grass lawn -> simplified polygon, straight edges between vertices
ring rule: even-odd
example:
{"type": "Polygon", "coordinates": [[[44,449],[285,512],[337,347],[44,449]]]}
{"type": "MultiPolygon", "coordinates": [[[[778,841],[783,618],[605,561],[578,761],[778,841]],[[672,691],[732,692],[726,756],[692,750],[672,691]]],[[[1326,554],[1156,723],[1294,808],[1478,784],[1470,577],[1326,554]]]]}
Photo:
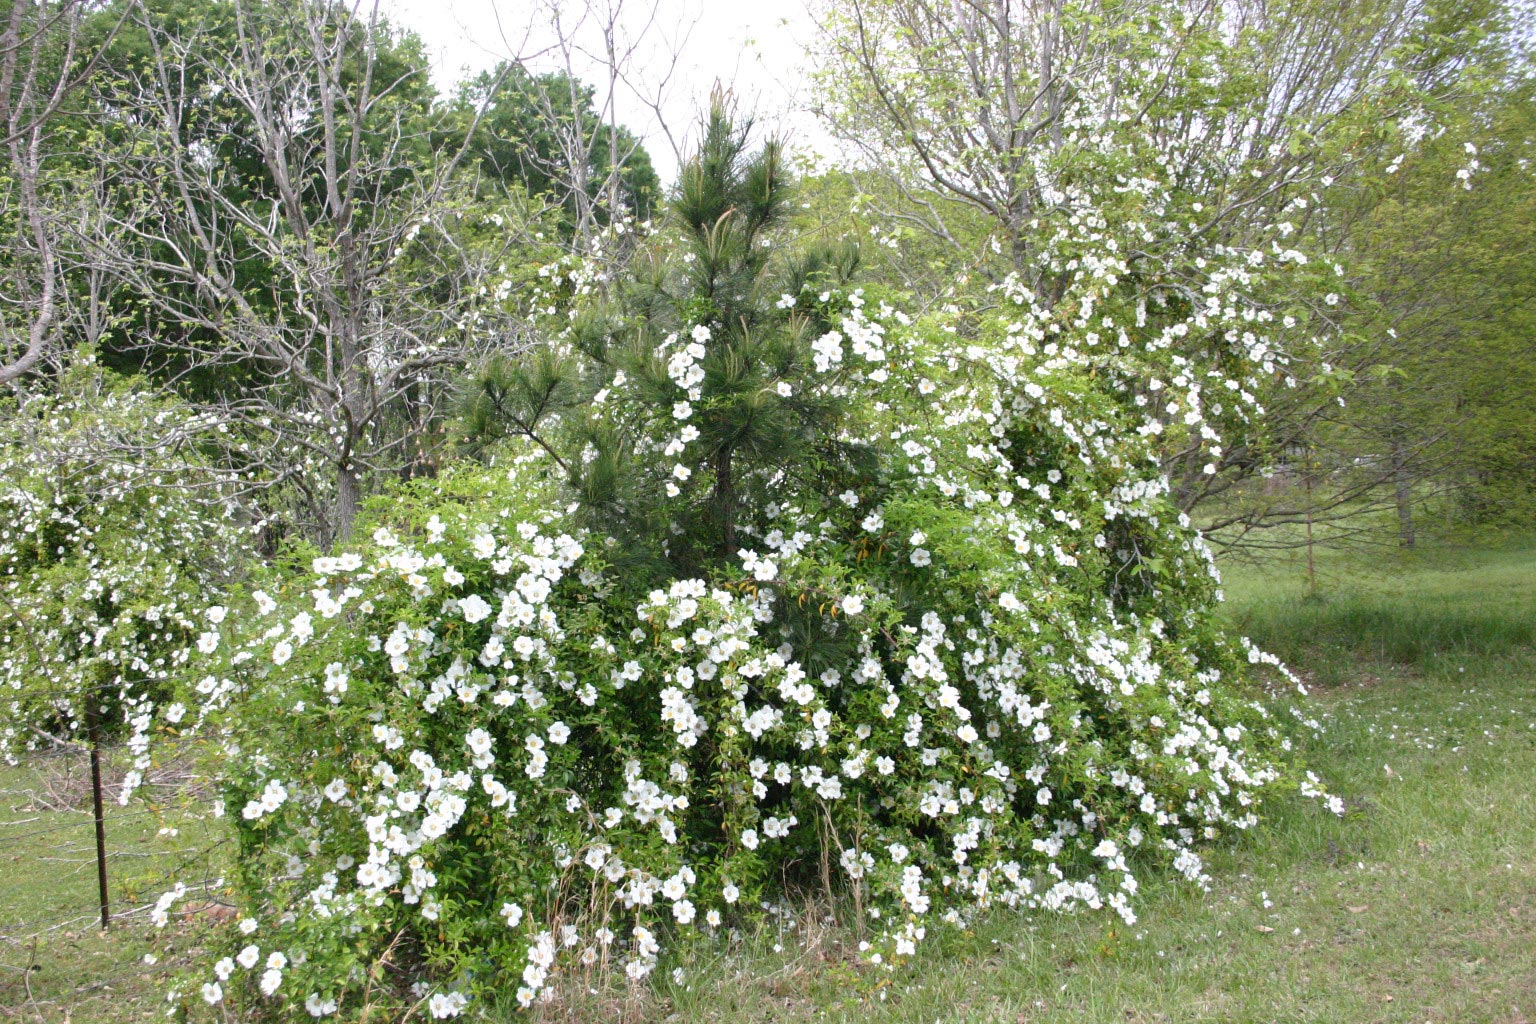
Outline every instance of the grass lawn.
{"type": "MultiPolygon", "coordinates": [[[[1442,551],[1408,558],[1324,559],[1314,595],[1294,560],[1229,570],[1229,614],[1255,639],[1289,659],[1316,683],[1308,708],[1328,725],[1325,737],[1307,744],[1303,754],[1348,805],[1343,820],[1299,800],[1274,809],[1263,831],[1210,852],[1211,892],[1163,882],[1146,886],[1133,929],[1110,916],[1034,918],[999,915],[967,933],[930,942],[917,962],[890,974],[860,964],[847,931],[803,921],[688,962],[669,963],[645,995],[612,1001],[595,998],[543,1009],[546,1019],[717,1021],[1066,1022],[1447,1022],[1536,1022],[1536,546],[1490,551],[1442,551]]],[[[105,940],[84,921],[31,940],[26,923],[93,903],[91,867],[42,860],[54,847],[13,836],[77,811],[22,812],[25,773],[0,775],[0,821],[45,814],[40,823],[0,827],[0,1019],[92,1022],[163,1019],[152,975],[182,955],[162,937],[155,966],[144,964],[148,941],[135,919],[105,940]]],[[[187,830],[173,839],[125,818],[110,826],[136,857],[113,864],[124,894],[165,866],[168,848],[207,840],[187,830]]]]}

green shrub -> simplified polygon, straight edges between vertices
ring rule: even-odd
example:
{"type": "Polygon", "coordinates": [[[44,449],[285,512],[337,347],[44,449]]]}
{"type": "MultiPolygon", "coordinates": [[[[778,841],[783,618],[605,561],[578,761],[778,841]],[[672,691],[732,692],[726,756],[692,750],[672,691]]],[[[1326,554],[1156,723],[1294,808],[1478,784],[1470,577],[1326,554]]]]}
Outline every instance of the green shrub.
{"type": "Polygon", "coordinates": [[[901,431],[896,399],[946,372],[945,390],[972,400],[1001,381],[987,362],[925,356],[921,333],[904,370],[880,384],[894,438],[867,476],[840,490],[789,489],[744,527],[736,562],[662,586],[611,561],[623,544],[579,525],[551,459],[528,450],[503,469],[470,469],[408,490],[374,511],[371,542],[314,561],[314,574],[257,601],[227,675],[237,694],[226,806],[240,837],[241,882],[252,930],[205,993],[326,1012],[363,999],[429,1000],[429,1012],[451,1016],[470,997],[512,988],[528,1004],[565,963],[605,959],[641,978],[653,968],[663,937],[714,931],[819,876],[823,859],[868,918],[875,953],[888,962],[911,955],[929,927],[995,904],[1046,909],[1110,907],[1134,921],[1135,863],[1167,863],[1199,882],[1199,841],[1253,823],[1264,795],[1293,779],[1282,765],[1284,733],[1236,679],[1259,654],[1228,646],[1210,612],[1214,583],[1202,541],[1172,508],[1134,431],[1085,428],[1095,414],[1116,415],[1090,381],[1071,371],[1044,378],[1042,395],[1003,417],[978,417],[901,431]],[[416,988],[368,985],[385,958],[416,988]],[[1037,453],[1027,479],[1005,450],[1037,453]]]}
{"type": "MultiPolygon", "coordinates": [[[[849,260],[771,258],[785,189],[773,146],[753,155],[718,110],[666,229],[636,261],[650,275],[602,288],[536,352],[486,368],[474,385],[468,424],[486,464],[407,489],[372,511],[371,538],[277,583],[234,621],[220,691],[229,693],[226,809],[239,835],[243,925],[226,957],[180,992],[188,1005],[230,1001],[296,1016],[420,1010],[444,1018],[504,991],[529,1005],[571,964],[616,963],[637,980],[653,970],[662,945],[731,926],[809,885],[831,884],[863,918],[871,958],[888,966],[913,954],[928,931],[996,905],[1039,910],[1110,909],[1133,922],[1139,871],[1160,864],[1202,882],[1201,842],[1256,824],[1259,805],[1279,787],[1322,796],[1315,779],[1286,767],[1288,740],[1245,675],[1264,655],[1223,635],[1209,550],[1171,500],[1162,453],[1219,445],[1223,425],[1261,430],[1253,380],[1284,370],[1275,316],[1249,305],[1270,272],[1248,254],[1213,252],[1182,269],[1204,281],[1208,304],[1167,291],[1153,302],[1125,263],[1137,226],[1111,246],[1098,216],[1063,217],[1046,258],[1081,267],[1067,295],[1044,299],[1012,278],[976,303],[916,319],[846,284],[849,260]],[[1196,329],[1218,354],[1197,368],[1168,343],[1196,329]]],[[[1144,209],[1166,204],[1155,181],[1140,178],[1114,195],[1144,209]]]]}

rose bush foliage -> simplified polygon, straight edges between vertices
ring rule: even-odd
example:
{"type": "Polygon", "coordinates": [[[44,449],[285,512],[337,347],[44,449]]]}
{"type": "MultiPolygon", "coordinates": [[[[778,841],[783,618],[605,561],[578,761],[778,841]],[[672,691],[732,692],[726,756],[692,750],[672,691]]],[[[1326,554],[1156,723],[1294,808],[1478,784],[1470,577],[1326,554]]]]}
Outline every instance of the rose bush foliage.
{"type": "Polygon", "coordinates": [[[7,703],[0,752],[12,762],[22,752],[83,732],[88,714],[100,713],[103,732],[127,736],[135,760],[122,795],[125,800],[148,766],[150,730],[190,728],[205,709],[192,677],[202,653],[213,651],[224,609],[209,600],[239,572],[250,553],[249,530],[198,440],[208,433],[185,406],[137,382],[104,371],[84,352],[54,391],[24,392],[0,411],[0,692],[7,703]]]}
{"type": "MultiPolygon", "coordinates": [[[[585,510],[557,448],[507,441],[498,463],[415,485],[372,511],[371,538],[257,594],[225,641],[218,690],[229,717],[227,813],[240,837],[241,930],[227,956],[178,993],[189,1007],[235,1001],[301,1017],[353,1014],[361,1003],[420,1004],[432,1017],[454,1017],[505,991],[530,1004],[573,964],[607,962],[640,979],[653,970],[663,944],[738,924],[826,872],[866,918],[873,959],[888,964],[912,954],[929,929],[998,905],[1039,910],[1110,909],[1132,922],[1139,874],[1161,863],[1199,883],[1202,841],[1255,824],[1261,803],[1286,787],[1322,797],[1315,779],[1288,766],[1288,739],[1248,676],[1263,654],[1228,639],[1214,616],[1219,581],[1204,542],[1171,502],[1159,452],[1180,437],[1218,437],[1205,410],[1254,419],[1247,380],[1274,372],[1280,344],[1246,294],[1253,262],[1239,254],[1208,269],[1213,304],[1164,303],[1152,316],[1109,257],[1084,270],[1072,302],[1044,303],[1010,282],[976,310],[951,309],[915,320],[858,292],[805,289],[783,301],[838,326],[812,335],[791,379],[763,381],[762,403],[807,401],[842,410],[826,429],[862,457],[803,467],[750,466],[758,486],[739,508],[738,549],[671,579],[636,570],[629,543],[585,510]],[[1179,321],[1211,334],[1221,357],[1203,369],[1168,356],[1166,339],[1179,321]]],[[[651,376],[595,366],[601,400],[565,414],[622,430],[635,473],[655,486],[647,516],[677,523],[697,518],[712,465],[688,428],[693,409],[711,408],[706,360],[721,324],[702,321],[657,341],[651,376]],[[671,380],[675,402],[656,402],[657,378],[671,380]]]]}

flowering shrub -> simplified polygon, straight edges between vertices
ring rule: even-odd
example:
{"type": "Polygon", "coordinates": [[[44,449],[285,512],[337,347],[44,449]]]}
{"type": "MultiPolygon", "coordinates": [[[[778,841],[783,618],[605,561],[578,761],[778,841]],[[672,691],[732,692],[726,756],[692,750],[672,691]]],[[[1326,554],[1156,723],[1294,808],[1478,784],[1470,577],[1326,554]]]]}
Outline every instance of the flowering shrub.
{"type": "MultiPolygon", "coordinates": [[[[238,618],[217,692],[233,696],[227,812],[239,834],[244,920],[230,953],[180,995],[191,1005],[235,999],[303,1017],[353,1012],[361,1003],[421,1003],[431,1017],[449,1018],[499,991],[529,1005],[570,964],[612,963],[637,980],[653,970],[663,943],[718,930],[826,870],[871,926],[871,958],[887,964],[912,954],[931,928],[997,905],[1038,910],[1109,909],[1132,922],[1139,877],[1158,863],[1201,883],[1200,842],[1254,825],[1263,800],[1282,787],[1322,796],[1316,780],[1285,767],[1286,732],[1241,680],[1262,653],[1225,639],[1212,614],[1219,590],[1209,551],[1170,500],[1156,446],[1209,429],[1199,391],[1216,377],[1172,370],[1180,395],[1147,402],[1169,320],[1118,323],[1125,346],[1084,345],[1074,321],[1009,283],[985,315],[954,311],[916,322],[855,292],[785,294],[837,325],[805,339],[812,354],[790,379],[765,380],[760,400],[839,408],[826,430],[861,456],[807,466],[743,461],[732,549],[672,546],[684,523],[706,523],[714,453],[698,451],[693,409],[709,409],[715,323],[661,339],[655,357],[676,397],[658,404],[656,378],[608,371],[597,404],[564,414],[572,436],[584,436],[580,416],[621,431],[633,474],[656,489],[644,507],[665,555],[686,550],[693,574],[636,559],[623,515],[608,532],[570,491],[572,454],[547,441],[507,442],[500,468],[462,471],[375,508],[370,541],[328,557],[238,618]]],[[[1222,354],[1239,373],[1265,373],[1266,345],[1249,332],[1222,354]]],[[[1254,406],[1237,383],[1217,393],[1248,415],[1254,406]]],[[[1222,310],[1183,309],[1207,330],[1222,310]]]]}
{"type": "Polygon", "coordinates": [[[131,381],[116,379],[84,359],[70,371],[57,393],[29,395],[4,412],[0,436],[0,689],[7,702],[0,749],[8,761],[52,737],[71,737],[85,725],[87,714],[100,713],[106,732],[128,732],[135,761],[121,796],[126,800],[148,765],[148,738],[153,722],[174,729],[188,728],[201,713],[203,695],[179,692],[198,652],[212,653],[225,610],[212,599],[248,554],[247,534],[195,445],[198,427],[185,408],[131,381]]]}
{"type": "Polygon", "coordinates": [[[1209,551],[1170,497],[1169,456],[1221,458],[1228,434],[1260,447],[1263,393],[1311,339],[1280,298],[1327,285],[1331,272],[1273,238],[1270,251],[1138,247],[1137,239],[1174,236],[1181,209],[1170,184],[1151,176],[1071,185],[1040,225],[1040,257],[1056,271],[1049,295],[1010,277],[971,307],[953,306],[914,320],[885,299],[848,288],[853,261],[830,251],[772,259],[788,194],[775,146],[754,155],[717,107],[664,230],[647,237],[643,281],[574,274],[571,316],[544,311],[547,347],[478,377],[466,423],[487,463],[409,489],[372,511],[371,540],[315,560],[306,577],[282,579],[231,622],[208,693],[227,730],[225,807],[239,837],[243,919],[230,953],[178,995],[190,1006],[235,1001],[298,1017],[415,1009],[445,1019],[503,991],[530,1005],[572,964],[616,965],[636,980],[652,972],[664,944],[731,926],[805,885],[833,884],[864,919],[875,963],[912,956],[929,929],[998,905],[1033,910],[1109,909],[1131,922],[1140,877],[1160,864],[1201,883],[1200,843],[1250,826],[1277,788],[1324,796],[1315,779],[1287,766],[1287,733],[1244,676],[1265,655],[1225,637],[1212,615],[1220,591],[1209,551]]]}

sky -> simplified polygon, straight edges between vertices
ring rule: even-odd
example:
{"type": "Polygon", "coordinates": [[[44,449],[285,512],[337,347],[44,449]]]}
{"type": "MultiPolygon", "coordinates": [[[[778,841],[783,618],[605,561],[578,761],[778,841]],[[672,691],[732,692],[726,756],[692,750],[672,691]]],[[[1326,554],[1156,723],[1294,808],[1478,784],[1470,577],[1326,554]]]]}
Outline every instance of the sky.
{"type": "MultiPolygon", "coordinates": [[[[432,57],[434,80],[440,89],[509,57],[521,57],[533,71],[555,70],[564,64],[551,27],[556,12],[581,51],[598,52],[597,18],[580,18],[589,6],[606,19],[606,11],[616,10],[623,42],[632,47],[633,84],[619,86],[612,94],[618,121],[641,136],[662,179],[671,183],[677,170],[676,149],[687,150],[687,136],[716,81],[733,89],[742,110],[753,113],[760,128],[783,135],[800,150],[820,150],[825,137],[806,108],[804,49],[816,30],[804,0],[395,0],[380,0],[380,11],[392,21],[419,34],[432,57]],[[641,100],[642,95],[659,101],[660,117],[641,100]]],[[[600,104],[607,91],[607,73],[579,51],[574,57],[577,75],[596,87],[600,104]]]]}

